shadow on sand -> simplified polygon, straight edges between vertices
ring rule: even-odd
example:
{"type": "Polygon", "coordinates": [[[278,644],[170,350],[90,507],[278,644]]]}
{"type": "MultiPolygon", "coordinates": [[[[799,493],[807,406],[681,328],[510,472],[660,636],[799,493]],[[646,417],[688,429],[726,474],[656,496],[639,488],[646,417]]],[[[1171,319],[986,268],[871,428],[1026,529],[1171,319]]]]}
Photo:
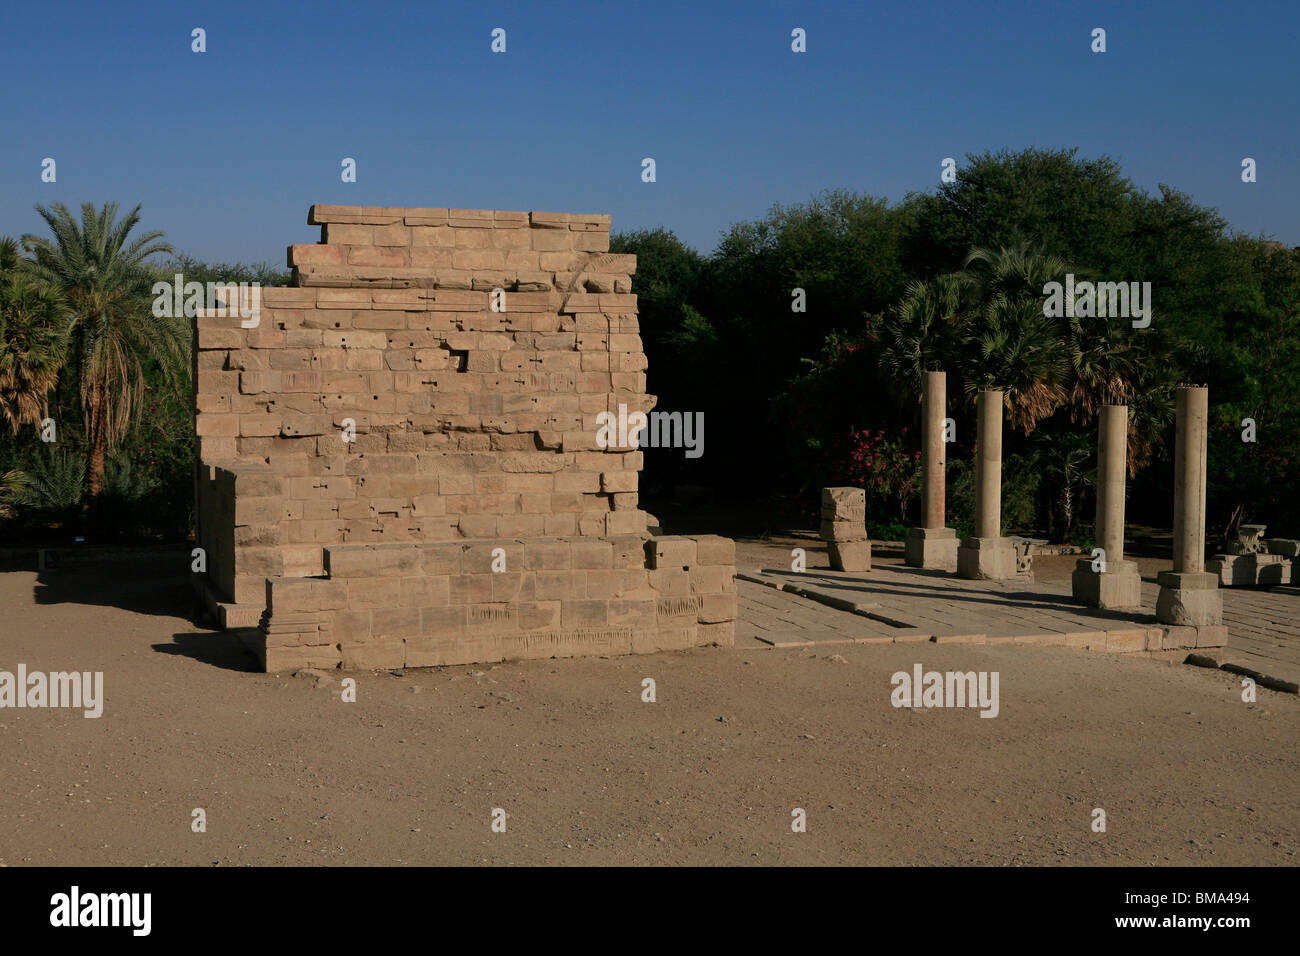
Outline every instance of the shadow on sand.
{"type": "Polygon", "coordinates": [[[137,555],[118,556],[110,560],[78,561],[39,571],[32,598],[37,605],[50,605],[67,603],[118,608],[140,614],[171,616],[193,621],[197,606],[188,579],[188,557],[152,551],[143,551],[137,555]]]}
{"type": "MultiPolygon", "coordinates": [[[[77,604],[92,607],[111,607],[146,615],[179,618],[195,628],[203,628],[204,622],[189,581],[189,553],[143,550],[137,554],[119,555],[107,560],[80,560],[39,572],[32,598],[38,605],[77,604]]],[[[172,643],[150,645],[158,653],[184,656],[213,667],[244,672],[260,672],[256,659],[233,632],[195,629],[173,634],[172,643]]]]}
{"type": "Polygon", "coordinates": [[[234,633],[219,631],[204,631],[173,634],[173,644],[153,644],[152,649],[158,653],[190,657],[198,662],[223,669],[249,673],[260,672],[255,656],[245,647],[234,633]]]}

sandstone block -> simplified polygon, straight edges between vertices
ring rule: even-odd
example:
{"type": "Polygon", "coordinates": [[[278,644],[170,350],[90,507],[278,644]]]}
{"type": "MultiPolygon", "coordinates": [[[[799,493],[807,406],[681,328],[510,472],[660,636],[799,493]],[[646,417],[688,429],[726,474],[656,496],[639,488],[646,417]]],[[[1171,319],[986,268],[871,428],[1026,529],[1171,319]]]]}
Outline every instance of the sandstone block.
{"type": "Polygon", "coordinates": [[[865,517],[865,490],[857,487],[827,487],[822,489],[821,501],[823,514],[833,516],[843,516],[843,519],[855,519],[860,515],[865,517]]]}
{"type": "Polygon", "coordinates": [[[825,541],[853,542],[866,540],[868,536],[864,521],[836,520],[823,518],[820,527],[820,537],[825,541]]]}
{"type": "Polygon", "coordinates": [[[649,569],[685,569],[696,563],[696,541],[690,538],[673,536],[663,536],[650,539],[646,545],[649,569]]]}
{"type": "Polygon", "coordinates": [[[406,666],[406,644],[404,639],[395,637],[384,639],[372,639],[364,641],[341,643],[341,667],[346,670],[372,670],[401,668],[406,666]]]}
{"type": "Polygon", "coordinates": [[[735,542],[731,539],[716,535],[695,535],[691,536],[696,543],[697,562],[701,565],[718,565],[730,567],[735,567],[735,542]]]}
{"type": "Polygon", "coordinates": [[[843,540],[830,540],[828,544],[829,563],[833,570],[850,573],[870,571],[871,567],[871,546],[868,540],[847,541],[843,540]]]}
{"type": "Polygon", "coordinates": [[[737,596],[733,593],[728,594],[705,594],[700,596],[698,619],[699,623],[716,623],[735,620],[737,616],[737,596]]]}
{"type": "Polygon", "coordinates": [[[1014,578],[1017,573],[1016,553],[1011,542],[1008,538],[987,538],[969,537],[961,540],[958,550],[958,575],[966,578],[1000,580],[1014,578]]]}

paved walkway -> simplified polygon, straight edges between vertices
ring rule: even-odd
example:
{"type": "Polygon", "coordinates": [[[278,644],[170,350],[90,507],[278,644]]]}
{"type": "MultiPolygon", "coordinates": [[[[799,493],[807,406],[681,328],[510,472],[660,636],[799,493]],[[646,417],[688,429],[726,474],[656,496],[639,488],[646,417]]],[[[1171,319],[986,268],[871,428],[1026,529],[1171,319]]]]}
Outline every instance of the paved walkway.
{"type": "Polygon", "coordinates": [[[1228,644],[1218,656],[1221,663],[1236,664],[1295,683],[1300,683],[1300,586],[1280,586],[1269,589],[1224,589],[1224,620],[1230,630],[1228,644]]]}
{"type": "MultiPolygon", "coordinates": [[[[1062,644],[1120,653],[1160,649],[1163,629],[1151,612],[1104,611],[1079,605],[1072,600],[1068,582],[1044,575],[1042,580],[970,581],[949,574],[906,567],[899,559],[875,557],[872,572],[851,575],[814,567],[802,573],[783,570],[738,568],[739,616],[736,643],[743,646],[792,646],[839,641],[866,643],[932,639],[938,642],[1062,644]]],[[[1222,664],[1234,664],[1285,682],[1300,683],[1300,587],[1278,587],[1267,590],[1224,589],[1224,620],[1229,632],[1227,646],[1196,650],[1222,664]]],[[[1143,577],[1143,607],[1154,609],[1158,590],[1153,575],[1143,577]]]]}

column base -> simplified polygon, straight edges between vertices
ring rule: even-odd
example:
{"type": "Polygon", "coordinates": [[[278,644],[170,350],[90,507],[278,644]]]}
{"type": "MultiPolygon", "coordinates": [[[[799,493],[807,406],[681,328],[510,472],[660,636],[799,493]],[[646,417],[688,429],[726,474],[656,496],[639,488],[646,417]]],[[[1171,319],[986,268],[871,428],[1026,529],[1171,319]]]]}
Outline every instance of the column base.
{"type": "Polygon", "coordinates": [[[989,538],[969,537],[962,539],[957,551],[957,576],[969,579],[1001,580],[1014,579],[1018,573],[1015,549],[1010,540],[1004,537],[989,538]]]}
{"type": "Polygon", "coordinates": [[[953,571],[957,569],[958,540],[954,528],[911,528],[905,541],[905,563],[912,567],[953,571]]]}
{"type": "Polygon", "coordinates": [[[1218,587],[1218,578],[1213,574],[1201,572],[1179,572],[1168,571],[1158,573],[1160,589],[1156,607],[1156,616],[1158,621],[1165,624],[1202,627],[1222,624],[1222,594],[1218,587]]]}
{"type": "Polygon", "coordinates": [[[828,541],[827,545],[831,568],[836,571],[845,572],[863,572],[871,570],[871,542],[865,539],[854,541],[828,541]]]}
{"type": "Polygon", "coordinates": [[[1141,607],[1141,579],[1136,562],[1129,561],[1107,562],[1106,572],[1097,572],[1092,569],[1092,559],[1084,558],[1076,561],[1076,567],[1072,574],[1072,595],[1075,601],[1101,609],[1131,609],[1141,607]]]}

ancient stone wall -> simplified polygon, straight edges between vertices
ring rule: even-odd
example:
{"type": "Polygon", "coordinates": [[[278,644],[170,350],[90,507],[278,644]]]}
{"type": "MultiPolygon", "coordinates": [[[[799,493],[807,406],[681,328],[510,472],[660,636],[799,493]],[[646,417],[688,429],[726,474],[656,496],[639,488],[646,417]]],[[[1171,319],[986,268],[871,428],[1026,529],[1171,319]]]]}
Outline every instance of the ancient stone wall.
{"type": "Polygon", "coordinates": [[[314,206],[308,223],[323,225],[322,243],[288,250],[297,287],[264,289],[256,326],[238,316],[201,312],[196,322],[195,364],[199,543],[207,553],[206,587],[231,625],[260,619],[259,653],[269,669],[304,665],[411,666],[558,654],[628,652],[729,641],[735,613],[734,554],[726,539],[650,537],[637,494],[642,451],[598,444],[599,413],[651,409],[631,279],[636,257],[609,254],[609,216],[467,210],[314,206]]]}

